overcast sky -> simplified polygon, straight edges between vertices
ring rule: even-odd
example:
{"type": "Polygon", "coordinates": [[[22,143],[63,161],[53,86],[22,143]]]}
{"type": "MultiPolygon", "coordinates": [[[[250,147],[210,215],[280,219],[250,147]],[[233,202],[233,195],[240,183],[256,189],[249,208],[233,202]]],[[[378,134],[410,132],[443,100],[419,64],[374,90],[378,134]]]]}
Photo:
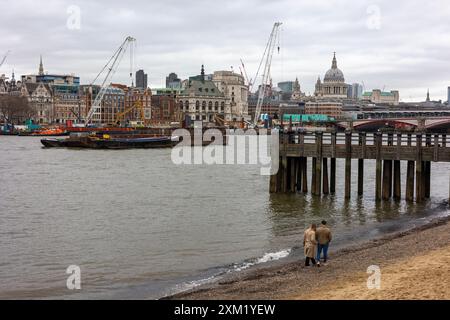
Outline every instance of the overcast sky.
{"type": "MultiPolygon", "coordinates": [[[[310,1],[290,0],[279,1],[273,0],[228,1],[202,0],[129,1],[53,0],[1,0],[0,61],[7,50],[12,50],[0,72],[9,76],[13,68],[18,75],[38,72],[39,54],[43,55],[45,71],[49,73],[74,73],[80,76],[82,83],[90,83],[127,35],[137,38],[136,67],[146,70],[150,87],[164,87],[167,73],[175,72],[182,78],[199,74],[201,64],[205,65],[206,72],[211,73],[215,70],[229,70],[233,66],[235,71],[239,72],[240,58],[244,61],[249,77],[254,76],[274,22],[282,21],[280,53],[273,56],[272,73],[273,82],[293,80],[298,76],[303,92],[312,93],[316,79],[330,69],[333,51],[337,51],[338,67],[344,72],[346,83],[364,82],[366,90],[377,88],[388,90],[399,89],[401,101],[424,100],[429,87],[432,99],[447,99],[447,88],[450,84],[450,0],[410,1],[375,0],[371,1],[329,0],[310,1]]],[[[129,57],[126,55],[113,81],[129,84],[129,57]]]]}

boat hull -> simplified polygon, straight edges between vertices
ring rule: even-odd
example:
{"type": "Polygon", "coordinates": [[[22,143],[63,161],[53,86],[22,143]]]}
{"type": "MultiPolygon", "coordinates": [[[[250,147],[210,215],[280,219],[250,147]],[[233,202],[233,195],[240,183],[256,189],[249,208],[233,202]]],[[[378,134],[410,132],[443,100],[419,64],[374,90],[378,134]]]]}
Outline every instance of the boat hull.
{"type": "Polygon", "coordinates": [[[156,137],[134,138],[101,138],[88,136],[86,137],[78,137],[63,139],[41,139],[41,143],[48,148],[56,147],[79,148],[106,149],[118,149],[141,148],[168,148],[172,147],[177,143],[169,137],[156,137]]]}
{"type": "Polygon", "coordinates": [[[62,144],[60,140],[58,139],[41,139],[41,143],[47,148],[58,147],[62,147],[62,144]]]}
{"type": "Polygon", "coordinates": [[[106,139],[90,140],[94,148],[105,149],[116,149],[139,148],[169,148],[174,146],[174,142],[168,137],[161,138],[126,138],[106,139]]]}

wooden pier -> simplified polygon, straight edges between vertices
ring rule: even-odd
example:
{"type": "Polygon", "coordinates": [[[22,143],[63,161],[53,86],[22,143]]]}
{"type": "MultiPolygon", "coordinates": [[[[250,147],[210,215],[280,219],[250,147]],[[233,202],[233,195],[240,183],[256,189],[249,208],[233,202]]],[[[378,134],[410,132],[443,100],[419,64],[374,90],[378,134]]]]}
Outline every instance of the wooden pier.
{"type": "Polygon", "coordinates": [[[430,197],[431,191],[431,162],[450,162],[450,146],[447,146],[447,138],[445,134],[439,133],[362,133],[358,132],[334,133],[317,132],[313,133],[303,133],[289,132],[280,134],[280,166],[277,174],[270,177],[270,193],[289,192],[308,192],[308,181],[307,172],[308,158],[312,158],[311,162],[311,194],[318,196],[336,193],[336,159],[345,159],[344,196],[347,200],[351,197],[352,177],[351,171],[352,159],[358,159],[357,172],[357,195],[362,197],[364,190],[364,160],[372,159],[376,161],[375,172],[368,174],[375,174],[375,200],[388,200],[392,198],[399,201],[402,197],[401,170],[400,161],[407,161],[405,200],[421,202],[430,197]]]}

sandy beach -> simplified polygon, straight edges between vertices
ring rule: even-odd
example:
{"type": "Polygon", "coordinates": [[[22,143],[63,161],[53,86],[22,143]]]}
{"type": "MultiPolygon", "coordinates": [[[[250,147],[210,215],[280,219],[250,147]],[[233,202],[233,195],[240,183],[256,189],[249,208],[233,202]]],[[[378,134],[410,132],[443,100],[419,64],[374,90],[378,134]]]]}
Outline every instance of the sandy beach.
{"type": "Polygon", "coordinates": [[[360,246],[343,249],[332,254],[328,263],[319,267],[304,267],[302,261],[256,270],[252,270],[208,286],[200,287],[194,291],[182,293],[170,298],[175,299],[299,299],[303,300],[316,299],[450,299],[450,225],[449,218],[434,221],[427,225],[372,241],[360,246]],[[367,283],[368,277],[367,268],[373,265],[379,266],[381,274],[380,281],[380,289],[367,289],[367,283]]]}

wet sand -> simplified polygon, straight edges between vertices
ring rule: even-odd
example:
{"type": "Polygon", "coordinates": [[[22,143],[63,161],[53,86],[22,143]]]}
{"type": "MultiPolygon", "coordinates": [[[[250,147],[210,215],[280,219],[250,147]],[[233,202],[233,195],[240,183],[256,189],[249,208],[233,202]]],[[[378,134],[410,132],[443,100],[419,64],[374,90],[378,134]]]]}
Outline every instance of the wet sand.
{"type": "Polygon", "coordinates": [[[196,290],[175,295],[170,299],[330,299],[450,299],[450,217],[433,221],[427,225],[372,241],[358,247],[352,247],[338,251],[331,255],[328,263],[320,267],[303,267],[303,260],[279,266],[243,272],[230,278],[211,285],[200,287],[196,290]],[[368,290],[367,285],[368,276],[367,268],[373,265],[379,266],[381,273],[381,288],[368,290]]]}

